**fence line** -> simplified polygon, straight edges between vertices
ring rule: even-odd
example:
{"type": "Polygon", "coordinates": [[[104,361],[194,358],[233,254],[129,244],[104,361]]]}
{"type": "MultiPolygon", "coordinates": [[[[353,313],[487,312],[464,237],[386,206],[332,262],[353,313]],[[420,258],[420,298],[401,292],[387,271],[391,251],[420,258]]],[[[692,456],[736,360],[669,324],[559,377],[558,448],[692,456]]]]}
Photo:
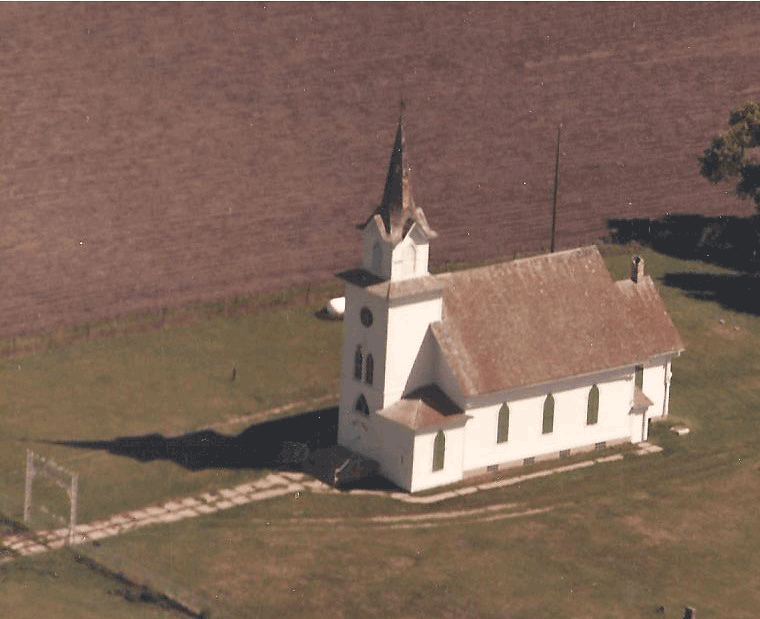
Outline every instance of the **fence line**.
{"type": "Polygon", "coordinates": [[[316,298],[338,293],[335,284],[324,282],[267,293],[236,296],[225,300],[188,303],[183,305],[160,307],[72,325],[66,325],[38,331],[4,336],[0,336],[0,356],[11,359],[77,344],[121,336],[160,331],[168,327],[179,327],[193,325],[212,318],[223,317],[227,318],[247,315],[266,309],[272,309],[287,306],[304,306],[314,302],[316,298]]]}
{"type": "MultiPolygon", "coordinates": [[[[105,577],[124,584],[125,589],[122,593],[126,600],[137,600],[158,605],[196,619],[239,619],[216,601],[212,602],[165,576],[151,571],[133,560],[104,547],[101,543],[87,543],[50,550],[46,552],[66,552],[74,560],[105,577]]],[[[39,526],[41,520],[51,524],[55,528],[61,527],[58,516],[36,505],[32,514],[31,526],[26,526],[12,515],[23,515],[23,503],[0,492],[0,537],[25,532],[31,537],[36,539],[40,545],[47,546],[47,541],[36,533],[45,530],[39,526]]],[[[14,560],[17,554],[4,546],[0,546],[0,560],[14,560]]]]}
{"type": "Polygon", "coordinates": [[[170,607],[174,610],[195,618],[236,619],[214,604],[165,576],[154,573],[130,559],[114,551],[105,549],[102,545],[85,544],[72,549],[76,556],[76,560],[101,573],[108,577],[116,579],[141,590],[139,595],[142,600],[170,607]]]}

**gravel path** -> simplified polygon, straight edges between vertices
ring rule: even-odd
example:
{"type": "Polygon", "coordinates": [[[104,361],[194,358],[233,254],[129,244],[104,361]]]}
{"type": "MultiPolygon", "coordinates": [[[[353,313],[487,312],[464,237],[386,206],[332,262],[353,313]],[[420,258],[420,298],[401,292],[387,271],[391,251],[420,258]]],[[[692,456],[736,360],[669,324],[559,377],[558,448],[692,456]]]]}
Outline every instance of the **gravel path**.
{"type": "MultiPolygon", "coordinates": [[[[261,479],[211,493],[169,501],[163,504],[115,514],[108,519],[76,525],[74,544],[96,541],[148,526],[159,525],[211,514],[238,506],[288,495],[298,498],[303,492],[344,494],[344,493],[302,473],[292,472],[279,472],[269,474],[261,479]]],[[[538,478],[564,473],[597,465],[623,460],[625,455],[618,453],[607,456],[586,460],[572,464],[428,495],[420,496],[399,492],[390,493],[382,491],[352,490],[345,494],[378,496],[411,504],[437,504],[456,497],[519,484],[538,478]]],[[[394,516],[376,516],[363,519],[368,524],[398,528],[427,527],[436,526],[452,519],[465,517],[483,520],[493,520],[538,514],[549,510],[521,509],[518,503],[501,503],[471,510],[443,510],[425,514],[394,516]]],[[[11,534],[0,540],[0,546],[14,553],[1,559],[0,563],[7,562],[18,556],[33,555],[64,546],[69,535],[68,527],[59,529],[11,534]]],[[[288,520],[288,524],[339,524],[341,519],[296,519],[288,520]]],[[[634,454],[645,455],[661,451],[661,447],[643,442],[634,454]]]]}

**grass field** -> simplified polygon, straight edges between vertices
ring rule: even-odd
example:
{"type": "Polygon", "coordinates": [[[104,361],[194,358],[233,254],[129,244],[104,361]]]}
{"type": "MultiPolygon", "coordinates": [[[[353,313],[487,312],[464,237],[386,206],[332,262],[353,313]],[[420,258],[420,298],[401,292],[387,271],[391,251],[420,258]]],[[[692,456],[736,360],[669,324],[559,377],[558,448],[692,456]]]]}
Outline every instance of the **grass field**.
{"type": "MultiPolygon", "coordinates": [[[[639,457],[460,498],[429,507],[406,505],[376,497],[304,493],[103,540],[101,550],[170,580],[210,601],[212,616],[249,617],[506,617],[681,618],[684,606],[696,606],[700,619],[754,617],[760,605],[760,543],[755,516],[760,509],[760,436],[758,432],[760,316],[728,310],[720,291],[704,301],[704,292],[661,286],[662,295],[688,349],[673,365],[671,417],[692,427],[690,435],[679,439],[658,425],[652,435],[665,449],[661,454],[639,457]],[[513,513],[543,509],[537,514],[490,520],[483,515],[505,503],[513,513]]],[[[82,520],[256,477],[261,471],[242,469],[192,470],[170,461],[140,461],[101,449],[73,448],[39,441],[110,440],[120,436],[175,435],[298,400],[326,399],[336,392],[340,324],[314,320],[313,307],[291,306],[150,333],[93,342],[4,363],[0,376],[5,445],[0,455],[1,489],[13,509],[20,505],[23,453],[29,446],[82,473],[82,520]],[[236,381],[230,381],[231,367],[237,367],[236,381]]],[[[17,617],[40,617],[34,609],[65,617],[156,617],[170,613],[150,605],[124,603],[112,583],[74,562],[68,550],[15,561],[0,568],[0,590],[17,617]]],[[[680,273],[731,275],[729,271],[701,263],[680,261],[645,250],[646,269],[657,278],[680,273]]],[[[612,247],[605,252],[615,278],[627,275],[629,254],[612,247]]],[[[253,424],[253,420],[227,426],[232,435],[253,424]]]]}
{"type": "MultiPolygon", "coordinates": [[[[250,417],[264,418],[267,411],[285,404],[301,402],[301,411],[313,403],[332,402],[336,399],[341,322],[315,320],[314,313],[321,301],[315,300],[313,306],[297,305],[264,310],[229,319],[218,317],[189,326],[168,327],[154,333],[140,333],[50,350],[39,355],[5,361],[0,366],[0,406],[3,428],[0,491],[18,512],[23,483],[26,448],[51,458],[81,474],[81,518],[82,522],[162,498],[232,483],[252,473],[234,470],[189,470],[165,461],[142,462],[133,458],[115,457],[104,447],[73,449],[53,444],[60,441],[107,442],[120,437],[180,437],[215,424],[218,433],[233,436],[251,425],[250,417]]],[[[58,501],[59,512],[65,507],[58,501]]]]}

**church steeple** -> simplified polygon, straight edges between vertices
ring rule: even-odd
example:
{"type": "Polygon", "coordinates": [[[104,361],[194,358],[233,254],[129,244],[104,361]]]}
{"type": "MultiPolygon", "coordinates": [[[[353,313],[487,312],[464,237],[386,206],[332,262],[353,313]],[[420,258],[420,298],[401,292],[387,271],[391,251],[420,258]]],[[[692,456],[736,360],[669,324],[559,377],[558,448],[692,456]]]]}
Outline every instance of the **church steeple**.
{"type": "Polygon", "coordinates": [[[392,151],[382,199],[380,204],[366,221],[357,227],[363,231],[374,222],[382,239],[394,246],[404,239],[413,223],[417,223],[428,238],[434,238],[438,235],[428,226],[423,210],[416,207],[411,190],[409,168],[406,155],[406,144],[403,124],[403,120],[400,116],[392,151]]]}

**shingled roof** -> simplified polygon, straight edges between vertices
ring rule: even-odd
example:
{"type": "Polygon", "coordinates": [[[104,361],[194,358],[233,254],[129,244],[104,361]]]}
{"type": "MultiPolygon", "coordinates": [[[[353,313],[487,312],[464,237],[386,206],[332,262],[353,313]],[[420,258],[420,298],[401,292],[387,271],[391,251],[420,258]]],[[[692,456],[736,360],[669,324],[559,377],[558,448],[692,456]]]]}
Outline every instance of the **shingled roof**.
{"type": "Polygon", "coordinates": [[[480,268],[435,276],[445,287],[443,293],[443,320],[430,326],[433,334],[464,395],[469,396],[546,383],[552,381],[640,363],[656,355],[681,352],[684,347],[651,278],[643,275],[638,281],[613,281],[596,247],[587,247],[480,268]]]}
{"type": "Polygon", "coordinates": [[[348,283],[361,287],[374,296],[385,299],[395,299],[423,295],[428,293],[441,291],[446,285],[435,277],[430,275],[406,280],[394,281],[384,279],[362,268],[357,268],[335,274],[348,283]]]}
{"type": "Polygon", "coordinates": [[[426,385],[415,390],[390,406],[377,413],[382,416],[403,426],[416,430],[430,429],[465,424],[467,417],[463,411],[455,404],[435,385],[426,385]]]}

